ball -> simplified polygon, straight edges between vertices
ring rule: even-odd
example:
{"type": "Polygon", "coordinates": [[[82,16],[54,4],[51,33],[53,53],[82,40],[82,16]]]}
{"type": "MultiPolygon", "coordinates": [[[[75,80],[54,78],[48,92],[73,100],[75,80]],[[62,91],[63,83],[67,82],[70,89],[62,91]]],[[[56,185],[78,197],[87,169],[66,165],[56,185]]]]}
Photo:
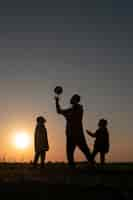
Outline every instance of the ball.
{"type": "Polygon", "coordinates": [[[58,95],[62,94],[63,92],[63,88],[60,86],[56,86],[54,90],[54,92],[58,95]]]}

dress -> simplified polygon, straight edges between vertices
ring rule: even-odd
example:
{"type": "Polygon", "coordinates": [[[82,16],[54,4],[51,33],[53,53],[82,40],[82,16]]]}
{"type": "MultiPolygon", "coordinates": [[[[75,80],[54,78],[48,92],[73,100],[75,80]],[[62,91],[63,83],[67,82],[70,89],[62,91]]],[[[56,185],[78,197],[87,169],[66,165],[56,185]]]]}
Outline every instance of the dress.
{"type": "Polygon", "coordinates": [[[48,139],[47,134],[47,130],[44,125],[37,125],[37,126],[35,130],[35,144],[34,142],[35,148],[35,152],[38,153],[39,153],[43,151],[48,151],[49,149],[48,139]]]}

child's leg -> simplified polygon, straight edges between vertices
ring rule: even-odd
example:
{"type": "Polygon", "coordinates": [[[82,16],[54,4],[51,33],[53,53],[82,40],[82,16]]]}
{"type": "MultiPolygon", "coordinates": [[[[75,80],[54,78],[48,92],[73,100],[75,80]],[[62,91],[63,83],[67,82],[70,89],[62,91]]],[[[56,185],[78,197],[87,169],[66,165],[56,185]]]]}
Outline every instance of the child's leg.
{"type": "Polygon", "coordinates": [[[100,152],[100,158],[101,164],[104,164],[105,162],[105,153],[104,152],[100,152]]]}
{"type": "Polygon", "coordinates": [[[39,154],[41,153],[35,153],[35,155],[33,163],[35,166],[37,163],[39,158],[39,154]]]}
{"type": "Polygon", "coordinates": [[[41,165],[43,168],[44,164],[46,155],[46,151],[42,151],[41,154],[41,165]]]}

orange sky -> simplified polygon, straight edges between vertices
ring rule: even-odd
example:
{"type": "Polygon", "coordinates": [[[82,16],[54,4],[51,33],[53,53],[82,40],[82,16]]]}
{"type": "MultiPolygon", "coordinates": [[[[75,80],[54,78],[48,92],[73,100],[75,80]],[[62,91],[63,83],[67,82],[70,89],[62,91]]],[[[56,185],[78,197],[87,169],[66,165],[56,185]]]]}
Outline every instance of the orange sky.
{"type": "MultiPolygon", "coordinates": [[[[0,157],[2,161],[5,157],[6,161],[8,161],[12,162],[17,161],[21,161],[21,162],[25,161],[29,162],[33,159],[34,151],[34,134],[35,122],[30,119],[29,122],[16,120],[15,121],[8,124],[8,126],[3,129],[3,134],[0,147],[1,155],[0,157]],[[15,134],[20,132],[22,131],[27,132],[30,138],[30,142],[29,146],[25,149],[20,149],[16,148],[15,141],[13,140],[15,134]]],[[[48,153],[47,154],[47,161],[66,161],[65,140],[65,120],[62,119],[58,115],[54,118],[56,119],[51,118],[52,124],[51,126],[50,122],[50,118],[46,126],[47,126],[49,143],[50,145],[50,149],[48,153]],[[60,121],[61,120],[62,124],[58,123],[57,124],[57,120],[59,123],[60,121]]],[[[110,152],[107,156],[107,158],[108,162],[117,161],[132,161],[132,155],[133,149],[132,145],[128,142],[128,138],[126,137],[120,137],[117,133],[117,137],[115,134],[113,127],[109,126],[110,135],[110,139],[111,145],[110,152]]],[[[77,149],[76,148],[75,154],[75,158],[77,161],[81,160],[85,160],[85,158],[83,154],[77,149]]],[[[92,151],[93,148],[93,139],[86,135],[85,135],[88,145],[92,151]]],[[[93,122],[91,130],[95,130],[95,122],[93,122]]],[[[95,114],[91,112],[92,121],[95,114]]],[[[97,161],[99,159],[98,155],[97,157],[97,161]]]]}
{"type": "MultiPolygon", "coordinates": [[[[0,81],[0,91],[5,91],[1,94],[0,105],[0,158],[3,159],[4,154],[7,160],[11,161],[14,160],[18,161],[22,161],[23,158],[28,161],[33,160],[34,148],[33,143],[34,135],[34,131],[36,124],[36,117],[39,115],[43,115],[47,120],[46,126],[48,130],[48,134],[50,149],[47,155],[47,160],[52,161],[66,161],[65,142],[65,119],[61,116],[56,113],[53,89],[55,85],[60,85],[56,82],[36,81],[0,81]],[[15,133],[23,130],[25,131],[30,135],[31,139],[31,145],[28,149],[24,151],[16,149],[12,144],[12,138],[15,133]]],[[[81,94],[81,102],[84,107],[84,118],[83,123],[85,130],[87,128],[94,132],[97,128],[97,123],[101,117],[106,118],[109,122],[109,127],[111,147],[110,152],[108,156],[108,161],[133,161],[132,156],[133,150],[132,143],[133,137],[132,135],[133,125],[132,121],[133,115],[131,108],[124,106],[124,101],[120,111],[118,99],[113,99],[107,96],[99,96],[95,97],[84,89],[87,83],[87,80],[83,81],[77,80],[73,86],[73,88],[70,87],[70,82],[63,81],[62,80],[60,84],[64,86],[64,92],[61,99],[61,104],[63,108],[69,107],[69,100],[72,95],[76,91],[81,94]]],[[[84,160],[83,154],[78,151],[74,153],[76,160],[84,160]]],[[[85,132],[85,136],[88,143],[89,147],[93,145],[93,141],[85,132]]]]}

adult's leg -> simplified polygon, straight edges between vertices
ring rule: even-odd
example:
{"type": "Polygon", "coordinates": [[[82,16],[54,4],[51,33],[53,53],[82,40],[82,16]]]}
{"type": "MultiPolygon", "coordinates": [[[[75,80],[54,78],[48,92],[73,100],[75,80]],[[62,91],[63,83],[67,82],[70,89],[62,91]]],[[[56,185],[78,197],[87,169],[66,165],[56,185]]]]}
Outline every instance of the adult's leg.
{"type": "Polygon", "coordinates": [[[105,153],[104,152],[100,152],[100,160],[101,164],[104,164],[105,162],[105,153]]]}
{"type": "Polygon", "coordinates": [[[97,149],[94,148],[94,149],[91,156],[92,161],[94,162],[95,156],[96,156],[98,152],[97,149]]]}
{"type": "Polygon", "coordinates": [[[40,153],[35,153],[33,164],[36,165],[38,161],[40,153]]]}
{"type": "Polygon", "coordinates": [[[67,148],[67,157],[69,165],[73,167],[75,166],[74,159],[74,151],[76,146],[73,140],[70,136],[67,136],[67,142],[66,146],[67,144],[66,150],[67,148]]]}
{"type": "Polygon", "coordinates": [[[43,168],[44,164],[46,155],[46,151],[42,151],[41,154],[41,165],[43,168]]]}
{"type": "Polygon", "coordinates": [[[80,138],[82,139],[78,139],[77,144],[79,148],[84,154],[88,161],[89,161],[93,160],[91,158],[91,154],[89,149],[86,143],[84,138],[80,138]]]}

